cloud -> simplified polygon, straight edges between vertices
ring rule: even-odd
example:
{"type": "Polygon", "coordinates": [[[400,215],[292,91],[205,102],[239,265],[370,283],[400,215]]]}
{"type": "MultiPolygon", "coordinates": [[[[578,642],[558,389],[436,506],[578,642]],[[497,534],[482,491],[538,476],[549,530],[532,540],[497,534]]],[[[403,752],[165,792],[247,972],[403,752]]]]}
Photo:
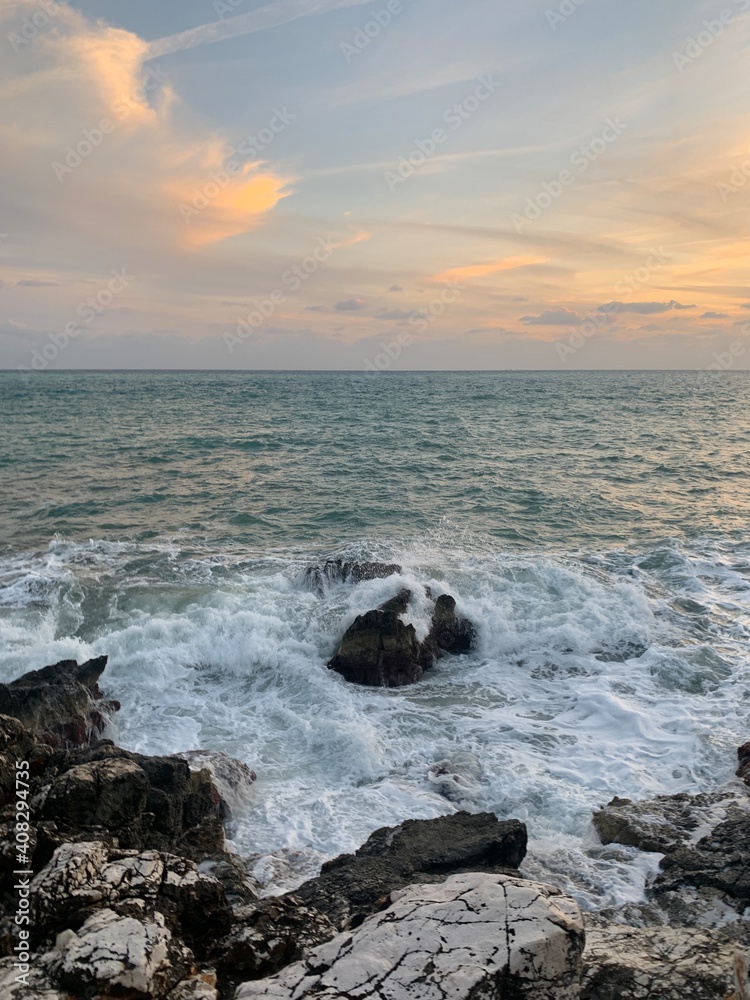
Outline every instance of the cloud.
{"type": "Polygon", "coordinates": [[[334,308],[338,311],[358,311],[365,308],[367,303],[362,299],[354,297],[354,298],[347,299],[337,302],[334,308]]]}
{"type": "Polygon", "coordinates": [[[546,263],[550,258],[546,256],[526,255],[527,256],[508,257],[496,262],[464,266],[448,270],[434,276],[433,280],[437,282],[444,282],[459,281],[485,277],[501,272],[546,263]]]}
{"type": "Polygon", "coordinates": [[[305,311],[325,313],[329,311],[328,307],[323,305],[309,305],[305,307],[305,311]]]}
{"type": "Polygon", "coordinates": [[[386,321],[403,321],[408,319],[415,313],[412,311],[401,309],[395,309],[380,313],[375,316],[376,319],[386,321]]]}
{"type": "Polygon", "coordinates": [[[390,286],[388,290],[390,292],[395,293],[403,291],[403,287],[397,284],[393,284],[395,285],[390,286]]]}
{"type": "Polygon", "coordinates": [[[712,311],[708,311],[703,314],[699,318],[703,319],[722,320],[731,318],[728,314],[720,312],[712,311]]]}
{"type": "Polygon", "coordinates": [[[613,312],[624,312],[646,314],[664,313],[673,310],[690,310],[695,308],[695,305],[685,305],[673,300],[666,302],[638,302],[626,303],[615,301],[606,304],[600,307],[600,311],[613,312]]]}
{"type": "Polygon", "coordinates": [[[55,281],[49,281],[33,279],[24,279],[16,282],[15,284],[20,287],[59,287],[62,283],[55,281]]]}
{"type": "Polygon", "coordinates": [[[275,0],[275,1],[248,13],[198,26],[192,29],[154,40],[150,43],[147,58],[152,59],[163,55],[258,32],[289,23],[303,17],[356,6],[370,1],[367,0],[295,0],[275,0]]]}
{"type": "Polygon", "coordinates": [[[537,316],[529,315],[520,318],[525,325],[538,326],[577,325],[584,321],[584,317],[573,311],[563,307],[562,308],[551,310],[546,310],[537,316]]]}

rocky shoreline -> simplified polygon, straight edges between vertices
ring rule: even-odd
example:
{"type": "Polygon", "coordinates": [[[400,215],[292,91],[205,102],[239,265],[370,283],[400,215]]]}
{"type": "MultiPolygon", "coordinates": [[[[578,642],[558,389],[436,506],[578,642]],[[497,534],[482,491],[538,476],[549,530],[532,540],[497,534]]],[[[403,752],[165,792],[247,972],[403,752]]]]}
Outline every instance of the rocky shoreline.
{"type": "MultiPolygon", "coordinates": [[[[665,796],[644,803],[615,799],[594,814],[593,824],[603,844],[663,855],[644,902],[587,915],[561,890],[522,877],[528,830],[519,820],[463,812],[376,831],[356,853],[336,858],[293,893],[262,899],[243,858],[226,850],[224,825],[238,809],[251,808],[253,771],[223,754],[200,751],[164,758],[131,753],[104,738],[108,719],[120,706],[99,688],[107,657],[80,664],[63,660],[0,687],[0,996],[9,1000],[253,1000],[257,998],[454,998],[458,1000],[718,1000],[750,998],[746,958],[750,937],[746,914],[750,898],[750,744],[739,749],[738,779],[712,794],[665,796]]],[[[382,635],[396,632],[408,595],[401,594],[356,631],[373,682],[391,662],[404,674],[402,657],[372,659],[372,648],[383,650],[382,635]]],[[[437,598],[431,636],[438,649],[461,653],[474,639],[473,625],[455,616],[455,601],[437,598]]],[[[311,580],[314,587],[333,574],[351,578],[351,566],[330,566],[311,580]]],[[[411,660],[424,668],[425,655],[406,634],[411,660]]],[[[352,656],[345,640],[335,657],[352,656]]]]}

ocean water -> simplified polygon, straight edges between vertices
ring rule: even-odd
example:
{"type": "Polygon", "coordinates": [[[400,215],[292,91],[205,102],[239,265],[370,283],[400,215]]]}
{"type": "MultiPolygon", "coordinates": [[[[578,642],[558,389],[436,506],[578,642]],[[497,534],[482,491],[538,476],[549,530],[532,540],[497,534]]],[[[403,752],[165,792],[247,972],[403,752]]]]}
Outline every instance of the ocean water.
{"type": "Polygon", "coordinates": [[[710,789],[732,778],[735,746],[750,738],[750,375],[691,373],[46,373],[35,379],[5,372],[0,377],[0,680],[66,657],[110,656],[104,688],[124,705],[111,734],[122,745],[148,754],[217,747],[248,762],[260,775],[253,794],[230,828],[235,849],[253,856],[256,875],[269,893],[289,889],[316,872],[323,860],[356,847],[378,826],[467,808],[525,820],[532,836],[526,873],[560,884],[591,908],[642,898],[645,875],[659,859],[599,846],[591,827],[591,811],[611,798],[710,789]],[[470,657],[444,659],[418,686],[394,691],[351,687],[324,666],[352,618],[407,586],[414,594],[408,617],[423,634],[430,616],[423,588],[450,592],[478,627],[478,648],[470,657]],[[300,585],[303,570],[329,557],[374,558],[400,563],[402,574],[357,585],[331,584],[321,597],[300,585]]]}

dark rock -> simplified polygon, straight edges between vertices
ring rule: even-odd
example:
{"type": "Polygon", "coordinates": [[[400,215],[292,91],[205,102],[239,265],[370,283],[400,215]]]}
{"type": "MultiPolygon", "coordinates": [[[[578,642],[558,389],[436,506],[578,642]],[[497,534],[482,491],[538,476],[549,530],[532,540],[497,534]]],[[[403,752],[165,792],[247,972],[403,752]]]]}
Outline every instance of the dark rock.
{"type": "Polygon", "coordinates": [[[476,639],[476,631],[474,626],[469,620],[457,616],[455,611],[456,601],[452,596],[445,594],[437,598],[430,631],[425,643],[442,651],[454,654],[467,653],[472,649],[476,639]]]}
{"type": "Polygon", "coordinates": [[[337,931],[328,918],[317,910],[307,906],[294,893],[278,898],[269,898],[235,912],[235,922],[230,934],[217,945],[215,959],[218,968],[225,978],[246,980],[264,977],[299,959],[310,949],[333,938],[337,931]]]}
{"type": "Polygon", "coordinates": [[[97,683],[107,663],[107,656],[102,656],[79,665],[76,661],[68,660],[27,673],[9,684],[0,684],[0,713],[16,718],[42,742],[60,748],[90,745],[100,737],[111,715],[121,707],[118,701],[105,700],[97,683]]]}
{"type": "Polygon", "coordinates": [[[204,750],[192,750],[178,753],[175,757],[186,761],[192,772],[208,770],[224,804],[224,819],[228,819],[240,813],[250,800],[251,789],[257,778],[256,772],[241,760],[231,757],[222,751],[204,750]]]}
{"type": "Polygon", "coordinates": [[[414,627],[402,623],[394,610],[374,610],[358,617],[347,630],[334,657],[328,663],[329,668],[339,673],[348,681],[363,685],[397,687],[413,683],[421,678],[423,671],[419,658],[420,650],[414,627]]]}
{"type": "Polygon", "coordinates": [[[471,814],[461,812],[431,820],[410,820],[394,828],[383,828],[375,832],[354,855],[344,855],[325,864],[320,875],[294,891],[304,903],[326,914],[337,927],[355,926],[367,916],[388,905],[391,892],[412,883],[442,881],[449,875],[466,871],[509,872],[515,874],[526,853],[527,834],[525,825],[517,820],[501,821],[492,813],[471,814]]]}
{"type": "Polygon", "coordinates": [[[401,616],[407,611],[409,602],[412,595],[410,590],[406,589],[402,589],[397,595],[380,605],[379,610],[388,613],[392,613],[401,616]]]}
{"type": "Polygon", "coordinates": [[[385,578],[402,572],[400,565],[375,562],[358,562],[338,560],[327,560],[322,567],[310,567],[304,573],[302,578],[304,586],[322,595],[327,584],[339,582],[356,584],[365,580],[385,578]]]}
{"type": "Polygon", "coordinates": [[[738,765],[736,775],[744,781],[746,785],[750,786],[750,742],[747,742],[737,749],[738,765]]]}

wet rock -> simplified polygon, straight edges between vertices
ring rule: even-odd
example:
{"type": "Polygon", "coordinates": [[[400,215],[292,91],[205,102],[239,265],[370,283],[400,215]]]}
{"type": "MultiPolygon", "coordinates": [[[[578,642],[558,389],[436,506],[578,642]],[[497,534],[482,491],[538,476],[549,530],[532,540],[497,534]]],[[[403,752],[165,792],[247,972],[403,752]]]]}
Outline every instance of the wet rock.
{"type": "Polygon", "coordinates": [[[605,927],[591,927],[587,919],[586,943],[580,1000],[688,1000],[725,1000],[729,993],[733,977],[734,958],[738,951],[737,942],[724,932],[681,928],[657,927],[640,928],[617,925],[605,927]]]}
{"type": "Polygon", "coordinates": [[[328,663],[329,668],[341,674],[346,680],[359,685],[397,687],[413,683],[421,678],[423,670],[420,660],[420,648],[413,625],[404,625],[394,610],[374,610],[357,617],[345,633],[335,655],[328,663]]]}
{"type": "Polygon", "coordinates": [[[185,859],[153,851],[138,853],[113,850],[100,842],[66,843],[57,850],[49,863],[30,883],[33,942],[35,946],[66,928],[76,928],[96,909],[106,907],[120,916],[142,920],[161,913],[170,932],[179,934],[200,956],[208,954],[216,940],[226,934],[231,924],[231,910],[223,889],[216,879],[199,871],[193,863],[185,859]]]}
{"type": "Polygon", "coordinates": [[[604,843],[619,843],[662,854],[659,874],[648,885],[649,897],[674,919],[679,917],[680,895],[689,890],[695,905],[709,915],[711,910],[731,908],[742,914],[750,904],[750,869],[747,864],[747,845],[750,841],[750,800],[740,785],[711,794],[665,796],[634,803],[626,799],[614,799],[608,806],[593,815],[594,825],[604,843]]]}
{"type": "Polygon", "coordinates": [[[479,1000],[576,1000],[584,938],[582,917],[576,903],[555,888],[500,875],[472,873],[452,876],[440,885],[415,885],[394,894],[394,901],[385,912],[370,917],[354,932],[343,933],[271,979],[242,985],[235,996],[240,1000],[268,997],[301,1000],[305,997],[338,999],[344,996],[372,996],[398,1000],[418,997],[422,1000],[479,1000]]]}
{"type": "Polygon", "coordinates": [[[240,981],[268,976],[289,964],[300,959],[312,948],[335,937],[337,930],[327,917],[315,909],[307,906],[293,893],[282,897],[265,899],[245,908],[235,911],[235,924],[230,935],[218,944],[216,951],[218,968],[236,981],[240,981]]]}
{"type": "Polygon", "coordinates": [[[436,601],[430,630],[427,640],[427,644],[436,646],[439,651],[454,654],[461,654],[469,652],[473,647],[476,640],[476,631],[474,626],[469,620],[456,615],[456,601],[452,596],[445,594],[438,597],[436,601]]]}
{"type": "Polygon", "coordinates": [[[750,742],[747,742],[737,749],[738,765],[736,775],[744,781],[746,785],[750,786],[750,742]]]}
{"type": "Polygon", "coordinates": [[[226,819],[240,814],[246,808],[251,796],[251,789],[257,778],[256,772],[241,760],[231,757],[222,751],[204,750],[192,750],[179,753],[174,756],[187,762],[191,772],[198,772],[206,768],[210,773],[212,780],[227,808],[226,819]]]}
{"type": "Polygon", "coordinates": [[[402,569],[399,565],[368,561],[362,562],[335,560],[327,560],[322,567],[310,567],[304,573],[302,579],[304,586],[322,595],[327,584],[336,583],[350,583],[355,584],[367,580],[386,578],[392,575],[401,573],[402,569]]]}
{"type": "Polygon", "coordinates": [[[469,753],[458,753],[451,759],[446,759],[435,763],[428,769],[428,780],[435,791],[451,802],[462,804],[478,801],[481,795],[482,766],[476,755],[469,753]]]}
{"type": "Polygon", "coordinates": [[[385,602],[380,606],[379,610],[388,613],[392,613],[400,616],[406,613],[412,595],[410,589],[402,589],[397,595],[385,602]]]}
{"type": "Polygon", "coordinates": [[[99,739],[111,715],[121,707],[118,701],[105,700],[97,683],[107,663],[107,656],[101,656],[79,665],[76,661],[68,660],[27,673],[9,684],[0,684],[0,713],[18,719],[39,741],[58,748],[86,746],[99,739]]]}
{"type": "Polygon", "coordinates": [[[527,834],[525,825],[516,820],[501,821],[492,813],[471,814],[460,812],[431,820],[410,820],[399,826],[377,830],[354,855],[343,855],[325,864],[319,876],[303,884],[295,893],[303,902],[327,915],[337,927],[354,926],[364,918],[386,905],[390,892],[420,881],[440,881],[457,872],[475,871],[516,873],[526,853],[527,834]]]}

